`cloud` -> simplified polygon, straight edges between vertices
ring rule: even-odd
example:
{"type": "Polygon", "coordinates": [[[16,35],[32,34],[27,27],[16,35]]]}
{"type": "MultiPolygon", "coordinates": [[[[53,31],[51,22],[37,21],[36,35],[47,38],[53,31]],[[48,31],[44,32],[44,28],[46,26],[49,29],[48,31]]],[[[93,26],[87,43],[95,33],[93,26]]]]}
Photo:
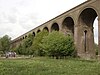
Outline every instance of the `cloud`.
{"type": "Polygon", "coordinates": [[[31,27],[31,29],[34,28],[34,25],[38,24],[37,19],[37,17],[35,13],[31,13],[33,14],[24,15],[26,16],[19,18],[19,24],[25,29],[29,30],[31,27]]]}
{"type": "MultiPolygon", "coordinates": [[[[13,38],[15,38],[30,30],[31,29],[32,29],[45,22],[57,16],[77,5],[82,3],[83,2],[87,0],[0,0],[0,36],[5,35],[3,34],[7,34],[13,38]]],[[[96,34],[95,37],[97,36],[96,34]]]]}

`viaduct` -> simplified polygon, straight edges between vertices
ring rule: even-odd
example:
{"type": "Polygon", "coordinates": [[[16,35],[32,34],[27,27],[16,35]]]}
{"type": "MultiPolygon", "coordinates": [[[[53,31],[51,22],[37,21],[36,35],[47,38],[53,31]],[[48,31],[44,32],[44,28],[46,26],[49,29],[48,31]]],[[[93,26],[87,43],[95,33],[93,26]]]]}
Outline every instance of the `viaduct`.
{"type": "Polygon", "coordinates": [[[69,10],[54,18],[48,21],[37,27],[22,35],[18,37],[12,41],[12,46],[16,46],[17,44],[22,43],[20,42],[28,36],[28,34],[33,34],[35,38],[35,36],[36,34],[41,31],[45,29],[49,31],[50,32],[52,32],[52,30],[56,30],[60,32],[62,32],[66,35],[71,35],[74,39],[75,47],[76,45],[77,54],[79,57],[87,59],[95,58],[96,57],[94,47],[94,37],[93,24],[96,17],[98,18],[98,48],[99,46],[98,55],[99,60],[100,58],[100,0],[87,0],[87,1],[69,10]]]}

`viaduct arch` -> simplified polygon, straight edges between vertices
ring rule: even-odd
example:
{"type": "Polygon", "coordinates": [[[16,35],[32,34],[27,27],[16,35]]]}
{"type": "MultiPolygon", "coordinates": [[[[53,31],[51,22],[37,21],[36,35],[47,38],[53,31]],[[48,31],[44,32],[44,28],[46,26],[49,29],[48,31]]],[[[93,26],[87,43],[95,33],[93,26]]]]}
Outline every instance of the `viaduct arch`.
{"type": "Polygon", "coordinates": [[[94,10],[96,9],[90,8],[87,8],[83,9],[78,18],[78,22],[79,28],[78,26],[79,31],[78,29],[79,34],[78,32],[79,36],[77,37],[80,39],[78,39],[80,42],[81,51],[78,51],[82,53],[80,54],[83,54],[83,58],[85,55],[85,59],[87,57],[94,58],[95,56],[94,43],[94,35],[93,28],[94,30],[93,25],[93,23],[96,17],[98,16],[96,11],[94,10]]]}
{"type": "Polygon", "coordinates": [[[51,31],[56,30],[54,31],[59,31],[59,25],[57,23],[53,23],[51,26],[51,31]]]}
{"type": "Polygon", "coordinates": [[[46,27],[44,27],[43,30],[45,30],[49,32],[49,29],[46,27]]]}
{"type": "Polygon", "coordinates": [[[62,25],[62,29],[65,35],[68,35],[66,34],[71,35],[73,36],[74,34],[74,21],[71,17],[67,17],[63,20],[62,25]]]}
{"type": "Polygon", "coordinates": [[[50,33],[51,32],[54,30],[56,30],[64,33],[64,35],[69,35],[73,36],[75,45],[77,51],[77,55],[82,58],[88,59],[92,58],[96,58],[94,47],[94,32],[93,23],[96,17],[98,17],[98,45],[99,49],[98,53],[98,57],[100,60],[100,0],[87,0],[87,1],[69,10],[54,18],[44,23],[37,27],[22,35],[18,37],[12,41],[12,47],[16,46],[17,44],[21,43],[22,40],[25,39],[26,34],[28,36],[29,33],[33,34],[34,36],[39,32],[45,29],[46,30],[50,33]]]}

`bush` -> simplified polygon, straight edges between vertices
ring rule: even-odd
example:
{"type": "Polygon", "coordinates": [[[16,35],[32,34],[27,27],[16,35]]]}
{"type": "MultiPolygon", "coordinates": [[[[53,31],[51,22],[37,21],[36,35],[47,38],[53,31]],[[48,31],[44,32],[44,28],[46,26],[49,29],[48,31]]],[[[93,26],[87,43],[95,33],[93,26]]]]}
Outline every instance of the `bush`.
{"type": "Polygon", "coordinates": [[[96,55],[98,55],[98,51],[99,47],[98,49],[98,44],[95,43],[94,46],[94,50],[95,48],[96,55]]]}
{"type": "Polygon", "coordinates": [[[34,39],[33,35],[29,34],[29,36],[23,40],[21,44],[19,44],[16,48],[12,49],[18,54],[23,55],[33,55],[34,52],[33,51],[32,47],[33,39],[34,39]]]}
{"type": "Polygon", "coordinates": [[[74,46],[74,42],[71,36],[66,36],[61,33],[57,32],[58,31],[54,31],[51,33],[47,36],[46,36],[42,39],[41,46],[45,51],[46,52],[48,56],[56,57],[58,60],[59,56],[60,58],[68,56],[72,56],[73,53],[75,49],[74,46]]]}
{"type": "Polygon", "coordinates": [[[41,42],[45,35],[46,37],[48,35],[48,31],[45,30],[40,32],[35,36],[32,46],[32,47],[34,51],[34,55],[37,56],[44,56],[45,54],[45,52],[41,46],[40,47],[41,42]]]}

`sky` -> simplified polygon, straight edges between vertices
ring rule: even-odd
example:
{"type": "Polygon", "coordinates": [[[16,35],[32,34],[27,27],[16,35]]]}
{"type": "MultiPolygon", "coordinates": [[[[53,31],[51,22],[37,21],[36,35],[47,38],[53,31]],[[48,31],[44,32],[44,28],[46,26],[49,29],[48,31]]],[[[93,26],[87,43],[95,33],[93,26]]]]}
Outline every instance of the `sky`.
{"type": "MultiPolygon", "coordinates": [[[[87,0],[0,0],[0,37],[5,36],[3,35],[8,35],[13,39],[14,39],[19,36],[25,33],[47,21],[55,17],[72,8],[86,1],[87,0]]],[[[95,34],[95,37],[97,37],[97,34],[95,34]]],[[[95,23],[96,25],[96,22],[95,23]]],[[[97,39],[96,40],[97,42],[97,39]]]]}

